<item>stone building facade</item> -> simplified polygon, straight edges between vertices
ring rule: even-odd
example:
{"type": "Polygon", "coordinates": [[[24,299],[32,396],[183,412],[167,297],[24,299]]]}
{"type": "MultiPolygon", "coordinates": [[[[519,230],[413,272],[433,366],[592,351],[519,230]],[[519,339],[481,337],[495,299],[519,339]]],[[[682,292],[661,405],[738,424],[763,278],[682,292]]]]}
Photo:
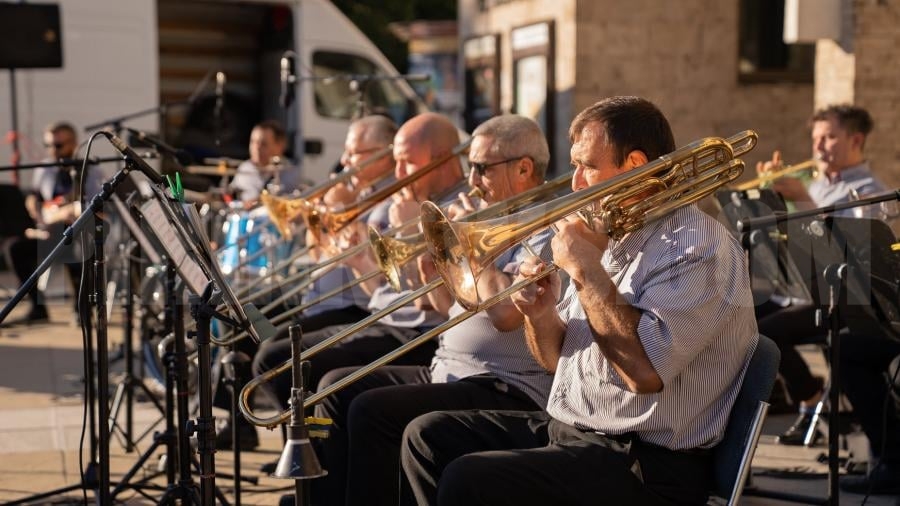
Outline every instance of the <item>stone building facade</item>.
{"type": "MultiPolygon", "coordinates": [[[[477,93],[493,95],[493,112],[535,112],[523,109],[520,61],[535,51],[517,47],[517,31],[531,31],[535,25],[549,25],[549,41],[537,38],[547,58],[547,97],[543,122],[550,132],[555,170],[560,172],[568,166],[567,126],[575,114],[598,99],[614,95],[641,95],[655,102],[669,117],[679,146],[705,136],[729,136],[743,129],[755,129],[761,137],[757,148],[744,158],[749,163],[743,179],[752,177],[754,162],[768,158],[778,148],[788,163],[809,159],[811,149],[807,121],[815,107],[830,103],[851,101],[871,109],[878,126],[867,149],[879,174],[892,171],[900,155],[900,139],[893,139],[892,131],[900,118],[898,104],[900,68],[889,55],[900,43],[900,0],[842,0],[845,20],[841,38],[820,41],[811,49],[807,76],[794,72],[747,72],[743,49],[749,21],[766,28],[772,19],[747,19],[755,5],[766,4],[783,9],[782,0],[681,0],[674,2],[647,0],[459,0],[460,55],[466,75],[466,107],[472,109],[473,75],[494,77],[493,90],[477,89],[477,93]]],[[[465,125],[470,128],[481,118],[469,118],[465,125]]]]}

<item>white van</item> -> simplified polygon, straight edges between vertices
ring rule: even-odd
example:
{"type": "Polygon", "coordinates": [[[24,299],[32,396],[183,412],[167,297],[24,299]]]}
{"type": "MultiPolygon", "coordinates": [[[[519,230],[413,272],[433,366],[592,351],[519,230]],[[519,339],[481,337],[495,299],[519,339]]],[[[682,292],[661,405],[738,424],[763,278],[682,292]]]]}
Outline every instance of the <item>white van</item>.
{"type": "MultiPolygon", "coordinates": [[[[42,158],[41,133],[46,124],[63,118],[80,128],[121,118],[120,125],[160,135],[173,145],[188,150],[199,164],[207,157],[246,158],[250,128],[262,119],[281,119],[292,138],[291,154],[301,162],[304,177],[316,183],[338,164],[349,120],[356,111],[357,97],[344,75],[397,76],[397,71],[376,47],[328,0],[86,0],[60,0],[63,68],[15,71],[22,164],[42,158]],[[281,109],[281,58],[288,49],[296,52],[297,98],[288,110],[281,109]],[[222,72],[225,78],[221,115],[216,115],[215,74],[222,72]],[[192,97],[191,104],[166,106],[157,114],[157,105],[182,103],[192,97]],[[329,76],[343,76],[329,80],[320,79],[329,76]]],[[[373,80],[368,83],[364,100],[369,108],[385,111],[400,122],[426,108],[410,86],[402,80],[373,80]]],[[[11,130],[9,78],[0,79],[0,131],[11,130]]],[[[0,165],[10,160],[10,145],[1,144],[0,165]]],[[[94,155],[112,154],[110,148],[101,145],[94,148],[94,155]]]]}

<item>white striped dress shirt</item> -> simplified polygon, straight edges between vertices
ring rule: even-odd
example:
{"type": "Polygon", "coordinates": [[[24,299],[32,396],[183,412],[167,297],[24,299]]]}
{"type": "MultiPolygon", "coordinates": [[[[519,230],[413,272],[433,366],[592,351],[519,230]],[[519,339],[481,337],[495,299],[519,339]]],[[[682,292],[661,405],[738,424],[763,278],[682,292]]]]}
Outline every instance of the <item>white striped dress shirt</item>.
{"type": "Polygon", "coordinates": [[[580,428],[610,434],[634,433],[643,441],[675,450],[711,447],[721,439],[729,414],[740,387],[749,359],[759,339],[743,250],[723,226],[691,204],[615,242],[611,241],[601,260],[626,301],[642,313],[637,330],[644,350],[664,385],[662,391],[652,394],[637,394],[628,390],[620,376],[601,354],[574,287],[569,285],[558,308],[567,327],[547,410],[556,419],[580,428]]]}

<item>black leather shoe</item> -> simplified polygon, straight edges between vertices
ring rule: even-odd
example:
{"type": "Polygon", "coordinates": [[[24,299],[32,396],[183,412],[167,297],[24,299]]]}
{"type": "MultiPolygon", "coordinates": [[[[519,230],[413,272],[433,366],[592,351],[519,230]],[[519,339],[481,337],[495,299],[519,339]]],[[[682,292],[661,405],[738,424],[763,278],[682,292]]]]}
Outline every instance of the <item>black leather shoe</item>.
{"type": "MultiPolygon", "coordinates": [[[[777,443],[784,445],[803,445],[806,434],[813,419],[813,413],[801,413],[791,427],[777,438],[777,443]]],[[[821,432],[817,428],[813,440],[813,444],[822,436],[821,432]]]]}
{"type": "MultiPolygon", "coordinates": [[[[255,449],[259,446],[259,439],[255,427],[247,423],[238,423],[238,440],[241,451],[251,451],[255,449]]],[[[216,449],[221,450],[229,450],[233,448],[231,420],[229,420],[217,431],[216,438],[216,449]]]]}
{"type": "Polygon", "coordinates": [[[858,494],[887,495],[900,494],[900,468],[879,463],[865,476],[850,476],[842,477],[839,483],[840,489],[846,492],[858,494]]]}

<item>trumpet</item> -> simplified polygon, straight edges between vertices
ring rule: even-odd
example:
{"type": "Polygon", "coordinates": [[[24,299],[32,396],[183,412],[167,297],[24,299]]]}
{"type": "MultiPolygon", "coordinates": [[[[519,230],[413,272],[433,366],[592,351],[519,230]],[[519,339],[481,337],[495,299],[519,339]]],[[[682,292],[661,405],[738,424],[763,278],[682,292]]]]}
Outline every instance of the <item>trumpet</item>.
{"type": "MultiPolygon", "coordinates": [[[[394,310],[444,284],[455,295],[466,295],[467,299],[456,298],[467,310],[338,381],[326,389],[311,396],[304,401],[304,408],[312,406],[370,373],[477,313],[499,303],[534,280],[518,283],[483,301],[479,301],[475,292],[475,303],[469,303],[468,291],[474,291],[477,266],[484,265],[523,239],[563,217],[595,204],[601,198],[600,210],[592,210],[590,216],[599,218],[606,223],[611,236],[618,237],[706,196],[740,176],[744,163],[734,157],[745,153],[756,145],[757,133],[747,130],[727,139],[705,138],[601,184],[558,198],[539,208],[532,208],[498,219],[450,224],[434,203],[423,203],[424,238],[442,277],[400,299],[394,304],[354,326],[353,332],[370,325],[390,309],[394,310]],[[459,264],[448,268],[448,262],[459,264]]],[[[257,387],[291,368],[291,360],[254,378],[240,392],[239,406],[245,418],[254,424],[271,428],[287,420],[291,414],[288,410],[269,418],[258,417],[249,407],[249,398],[257,387]]],[[[306,359],[350,334],[344,331],[307,350],[301,358],[306,359]]],[[[541,276],[546,276],[553,269],[547,269],[541,276]]]]}
{"type": "Polygon", "coordinates": [[[810,176],[814,179],[818,177],[818,159],[810,159],[799,163],[784,167],[778,170],[767,173],[749,181],[732,186],[730,190],[743,191],[760,187],[764,184],[788,175],[803,171],[809,171],[810,176]]]}

